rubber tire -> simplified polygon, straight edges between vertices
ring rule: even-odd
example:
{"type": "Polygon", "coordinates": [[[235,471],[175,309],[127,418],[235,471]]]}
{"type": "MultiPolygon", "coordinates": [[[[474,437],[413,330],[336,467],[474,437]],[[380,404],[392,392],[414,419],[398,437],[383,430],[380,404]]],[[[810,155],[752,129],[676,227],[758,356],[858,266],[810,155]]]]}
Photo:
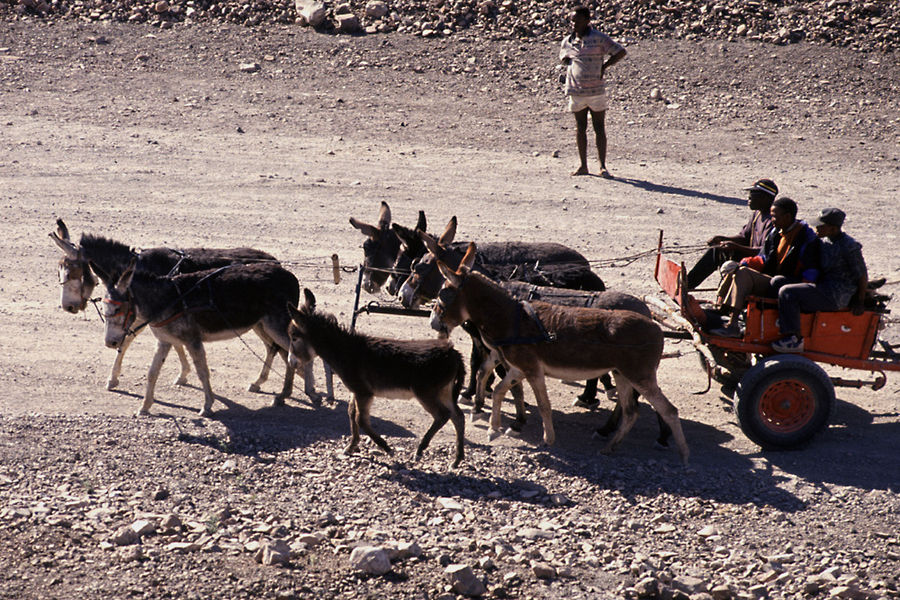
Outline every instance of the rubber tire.
{"type": "Polygon", "coordinates": [[[748,438],[766,450],[778,450],[797,449],[809,443],[812,438],[827,427],[835,412],[836,402],[834,387],[827,373],[817,364],[801,356],[786,354],[770,358],[756,365],[747,371],[739,383],[734,395],[734,407],[740,427],[748,438]],[[790,401],[784,414],[779,416],[774,412],[785,406],[785,394],[790,401]],[[771,418],[763,416],[767,410],[771,418]]]}

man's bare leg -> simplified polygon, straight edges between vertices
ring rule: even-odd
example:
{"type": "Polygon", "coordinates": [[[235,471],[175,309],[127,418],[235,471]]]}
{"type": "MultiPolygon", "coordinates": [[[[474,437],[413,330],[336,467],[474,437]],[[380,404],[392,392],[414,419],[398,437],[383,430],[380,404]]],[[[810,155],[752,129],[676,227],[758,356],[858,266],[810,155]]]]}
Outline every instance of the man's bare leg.
{"type": "Polygon", "coordinates": [[[596,143],[600,165],[600,177],[611,177],[606,167],[607,142],[607,138],[605,130],[605,111],[596,111],[590,110],[591,119],[595,134],[596,143]]]}
{"type": "Polygon", "coordinates": [[[587,163],[587,123],[589,108],[573,113],[576,121],[576,140],[580,163],[580,167],[571,174],[574,176],[589,174],[587,163]]]}

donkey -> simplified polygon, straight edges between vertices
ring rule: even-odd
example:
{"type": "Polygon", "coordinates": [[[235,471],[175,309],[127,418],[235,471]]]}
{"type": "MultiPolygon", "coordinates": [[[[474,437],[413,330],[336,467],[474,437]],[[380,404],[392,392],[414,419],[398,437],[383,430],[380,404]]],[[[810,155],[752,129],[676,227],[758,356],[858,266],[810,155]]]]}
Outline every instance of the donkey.
{"type": "MultiPolygon", "coordinates": [[[[500,286],[515,299],[524,302],[539,301],[568,306],[576,306],[614,310],[629,310],[652,319],[652,314],[646,303],[634,296],[621,292],[613,291],[589,292],[533,285],[521,282],[500,282],[500,286]]],[[[483,354],[487,358],[478,368],[476,379],[477,384],[474,405],[474,412],[482,412],[486,386],[493,370],[502,363],[499,352],[490,350],[486,346],[483,354]]],[[[605,437],[614,432],[621,418],[621,405],[617,403],[607,422],[596,430],[597,434],[605,437]]],[[[524,408],[520,385],[511,388],[516,404],[517,423],[524,423],[524,408]]],[[[657,415],[660,432],[656,442],[663,447],[667,446],[671,431],[665,421],[657,415]]],[[[588,380],[579,400],[595,398],[597,390],[597,378],[588,380]]],[[[615,388],[608,373],[600,377],[611,400],[616,401],[615,388]]],[[[475,327],[467,327],[464,323],[463,328],[472,335],[473,343],[484,344],[475,327]]],[[[637,400],[639,394],[634,390],[633,394],[637,400]]]]}
{"type": "MultiPolygon", "coordinates": [[[[135,330],[134,325],[140,320],[137,330],[147,324],[158,341],[157,350],[149,369],[146,391],[139,414],[147,414],[154,401],[155,385],[164,360],[173,345],[184,345],[190,354],[203,388],[205,400],[199,415],[209,417],[214,399],[203,342],[230,339],[252,329],[265,341],[275,344],[287,363],[287,355],[290,347],[287,332],[290,319],[284,304],[299,302],[299,283],[294,275],[273,263],[231,264],[211,270],[167,276],[162,276],[146,270],[137,270],[133,262],[112,286],[108,287],[105,299],[106,345],[118,349],[135,330]]],[[[283,389],[275,398],[274,405],[281,405],[292,392],[294,369],[286,368],[283,389]]]]}
{"type": "Polygon", "coordinates": [[[451,328],[467,320],[474,322],[487,346],[496,349],[510,368],[503,380],[494,390],[491,423],[491,438],[499,436],[502,398],[514,383],[526,378],[534,392],[543,423],[545,445],[555,442],[551,407],[545,384],[545,376],[577,380],[595,377],[613,370],[619,392],[618,401],[622,408],[622,418],[617,429],[603,450],[607,454],[618,446],[637,418],[633,388],[645,397],[670,427],[682,460],[687,465],[689,452],[677,411],[658,387],[656,372],[661,358],[664,340],[660,327],[649,318],[631,311],[559,306],[542,302],[525,303],[515,300],[501,287],[482,274],[472,270],[476,256],[475,244],[471,243],[459,267],[455,269],[438,260],[438,267],[445,280],[439,300],[432,309],[431,326],[438,330],[451,328]]]}
{"type": "Polygon", "coordinates": [[[465,419],[455,400],[465,378],[465,367],[461,356],[448,340],[396,340],[353,333],[340,326],[333,315],[317,312],[315,296],[308,288],[304,291],[305,303],[300,309],[289,306],[292,321],[289,330],[291,349],[289,361],[294,365],[309,363],[317,354],[330,364],[353,395],[348,407],[352,439],[344,452],[350,454],[358,451],[360,427],[385,452],[392,454],[390,447],[371,427],[369,416],[374,397],[409,398],[414,396],[434,420],[416,449],[416,459],[420,458],[434,436],[449,419],[456,429],[456,455],[451,467],[456,468],[463,459],[465,419]]]}
{"type": "MultiPolygon", "coordinates": [[[[136,259],[138,269],[148,270],[160,275],[193,272],[238,263],[267,262],[278,265],[277,259],[268,253],[250,248],[217,249],[195,248],[176,250],[161,247],[149,249],[138,254],[124,244],[103,237],[83,234],[78,247],[71,240],[65,223],[58,218],[56,232],[51,232],[50,237],[65,253],[59,264],[60,282],[62,286],[61,306],[69,312],[75,313],[84,309],[93,292],[96,282],[90,268],[94,269],[107,287],[113,286],[131,262],[136,259]]],[[[277,348],[270,340],[263,339],[267,350],[267,355],[258,378],[249,387],[249,391],[258,392],[268,377],[277,348]]],[[[118,386],[124,354],[135,336],[128,336],[118,351],[107,384],[107,389],[112,390],[118,386]]],[[[175,348],[181,364],[181,371],[175,385],[186,385],[190,366],[182,346],[175,344],[175,348]]],[[[330,372],[326,365],[327,393],[329,398],[333,397],[330,372]]],[[[308,395],[315,395],[313,380],[307,377],[305,390],[308,395]]]]}
{"type": "MultiPolygon", "coordinates": [[[[573,249],[558,243],[510,242],[495,242],[480,245],[473,269],[499,281],[514,280],[561,288],[601,291],[606,289],[601,279],[591,271],[589,263],[585,257],[573,249]]],[[[442,235],[436,240],[425,232],[419,234],[431,252],[418,261],[398,293],[399,299],[406,308],[417,308],[426,302],[435,298],[443,282],[436,265],[437,259],[456,269],[469,243],[463,242],[453,243],[457,228],[457,220],[455,216],[450,219],[442,235]]]]}
{"type": "MultiPolygon", "coordinates": [[[[369,293],[376,294],[388,279],[389,275],[395,267],[395,263],[401,251],[401,240],[392,228],[390,208],[386,202],[382,201],[377,224],[373,225],[367,224],[350,217],[350,224],[368,237],[363,246],[364,253],[362,286],[369,293]]],[[[425,231],[426,227],[425,213],[419,210],[418,221],[414,231],[425,231]]]]}
{"type": "MultiPolygon", "coordinates": [[[[549,243],[504,242],[483,244],[476,258],[476,269],[496,280],[516,280],[562,288],[604,291],[605,286],[600,278],[592,272],[586,258],[576,251],[560,244],[549,243]]],[[[457,218],[453,216],[438,240],[421,230],[418,235],[429,251],[414,266],[412,272],[401,287],[398,296],[405,307],[416,308],[435,297],[443,282],[435,263],[439,259],[456,268],[465,251],[466,242],[453,243],[457,227],[457,218]]],[[[470,361],[472,373],[463,397],[472,398],[476,389],[475,374],[477,367],[485,360],[474,342],[470,361]]]]}

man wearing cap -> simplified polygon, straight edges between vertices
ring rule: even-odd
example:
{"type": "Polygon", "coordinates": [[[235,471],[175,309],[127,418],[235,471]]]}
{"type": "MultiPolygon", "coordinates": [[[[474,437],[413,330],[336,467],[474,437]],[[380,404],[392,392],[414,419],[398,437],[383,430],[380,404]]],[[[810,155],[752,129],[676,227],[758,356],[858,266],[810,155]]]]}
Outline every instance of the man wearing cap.
{"type": "Polygon", "coordinates": [[[772,228],[770,208],[778,192],[776,184],[771,179],[761,179],[745,190],[749,192],[749,208],[753,211],[751,217],[736,236],[715,235],[707,241],[708,249],[686,276],[687,287],[688,291],[695,289],[710,275],[729,260],[739,261],[744,258],[758,254],[772,228]]]}
{"type": "Polygon", "coordinates": [[[605,71],[626,56],[626,50],[605,34],[591,27],[589,7],[579,6],[568,15],[573,25],[573,32],[562,40],[559,55],[560,60],[567,66],[565,81],[565,93],[569,97],[568,108],[576,118],[576,140],[581,166],[571,175],[588,175],[587,156],[587,120],[590,112],[599,157],[601,177],[610,177],[606,167],[606,151],[605,112],[608,106],[604,77],[605,71]]]}
{"type": "Polygon", "coordinates": [[[739,267],[731,274],[725,277],[719,289],[723,314],[730,314],[730,320],[725,327],[711,330],[712,334],[740,338],[742,334],[738,326],[738,317],[745,307],[747,295],[774,297],[783,285],[802,282],[811,283],[816,281],[819,275],[820,253],[821,244],[814,231],[804,222],[796,219],[798,208],[795,201],[786,197],[781,197],[772,202],[771,213],[774,228],[767,237],[759,254],[742,260],[739,267]]]}
{"type": "Polygon", "coordinates": [[[861,244],[841,230],[846,214],[838,208],[825,208],[812,223],[821,242],[821,266],[819,278],[815,284],[805,283],[785,285],[778,292],[779,325],[783,338],[771,344],[775,351],[793,353],[802,352],[804,348],[803,340],[800,334],[801,312],[834,311],[850,307],[854,315],[862,314],[868,281],[866,265],[862,255],[861,244]]]}

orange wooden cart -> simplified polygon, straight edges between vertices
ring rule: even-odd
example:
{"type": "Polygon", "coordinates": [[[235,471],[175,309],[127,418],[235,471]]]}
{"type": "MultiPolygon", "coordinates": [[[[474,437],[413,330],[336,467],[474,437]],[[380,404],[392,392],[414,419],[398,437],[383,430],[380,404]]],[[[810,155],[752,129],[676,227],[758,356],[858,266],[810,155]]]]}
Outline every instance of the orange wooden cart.
{"type": "Polygon", "coordinates": [[[748,301],[745,332],[741,339],[713,335],[702,325],[706,316],[702,302],[687,292],[685,286],[686,265],[664,257],[661,231],[654,277],[664,292],[675,304],[679,323],[690,333],[709,378],[721,383],[726,393],[733,396],[734,407],[740,427],[747,437],[765,449],[788,449],[802,446],[827,427],[835,409],[835,386],[880,389],[886,384],[886,371],[900,371],[900,356],[892,345],[877,339],[887,309],[868,310],[857,316],[848,310],[802,314],[802,332],[805,350],[797,354],[778,354],[770,347],[780,336],[776,323],[778,314],[776,300],[752,297],[748,301]],[[830,377],[818,363],[875,373],[875,379],[868,381],[830,377]]]}

